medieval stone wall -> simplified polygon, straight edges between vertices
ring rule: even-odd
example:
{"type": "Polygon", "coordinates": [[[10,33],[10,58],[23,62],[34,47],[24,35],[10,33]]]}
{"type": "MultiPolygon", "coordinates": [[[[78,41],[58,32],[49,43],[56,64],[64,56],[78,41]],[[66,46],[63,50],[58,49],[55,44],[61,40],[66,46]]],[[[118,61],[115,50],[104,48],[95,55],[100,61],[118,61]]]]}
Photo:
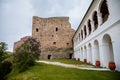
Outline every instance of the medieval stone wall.
{"type": "MultiPolygon", "coordinates": [[[[71,28],[71,24],[69,22],[69,17],[54,17],[46,18],[42,18],[35,16],[33,18],[32,33],[32,37],[37,38],[38,42],[39,41],[41,45],[41,57],[45,57],[44,58],[48,56],[50,54],[51,54],[53,58],[57,58],[55,57],[56,55],[58,59],[59,55],[58,57],[57,54],[62,55],[70,53],[69,51],[66,51],[72,49],[72,38],[74,34],[75,30],[71,28]]],[[[67,57],[69,56],[65,56],[63,57],[67,57]]],[[[71,51],[72,53],[72,50],[71,51]]]]}
{"type": "Polygon", "coordinates": [[[16,42],[14,42],[14,46],[13,51],[15,53],[17,48],[19,48],[29,37],[30,39],[30,36],[26,36],[22,38],[18,41],[16,42]]]}

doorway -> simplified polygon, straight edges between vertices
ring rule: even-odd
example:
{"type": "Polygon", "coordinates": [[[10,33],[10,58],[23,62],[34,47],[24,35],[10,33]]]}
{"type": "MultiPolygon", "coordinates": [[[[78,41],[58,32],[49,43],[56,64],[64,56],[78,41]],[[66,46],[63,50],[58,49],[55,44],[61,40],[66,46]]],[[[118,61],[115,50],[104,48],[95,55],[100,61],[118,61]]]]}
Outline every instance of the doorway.
{"type": "Polygon", "coordinates": [[[48,59],[51,59],[51,55],[48,55],[48,59]]]}

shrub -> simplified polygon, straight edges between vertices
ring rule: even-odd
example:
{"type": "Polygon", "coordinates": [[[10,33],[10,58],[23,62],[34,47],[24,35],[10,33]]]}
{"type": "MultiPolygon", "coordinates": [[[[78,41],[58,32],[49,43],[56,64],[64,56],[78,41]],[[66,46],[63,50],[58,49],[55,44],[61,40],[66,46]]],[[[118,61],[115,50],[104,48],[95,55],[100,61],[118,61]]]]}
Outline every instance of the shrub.
{"type": "Polygon", "coordinates": [[[12,63],[9,61],[5,61],[1,63],[0,66],[0,80],[4,80],[6,75],[9,73],[10,73],[10,72],[12,69],[12,63]]]}
{"type": "Polygon", "coordinates": [[[39,59],[40,53],[40,48],[39,50],[40,46],[39,42],[37,42],[37,40],[31,37],[30,37],[18,48],[17,49],[15,54],[14,52],[14,63],[13,68],[19,70],[17,71],[22,72],[26,70],[26,68],[27,70],[29,66],[33,66],[35,64],[35,60],[38,59],[39,59]]]}

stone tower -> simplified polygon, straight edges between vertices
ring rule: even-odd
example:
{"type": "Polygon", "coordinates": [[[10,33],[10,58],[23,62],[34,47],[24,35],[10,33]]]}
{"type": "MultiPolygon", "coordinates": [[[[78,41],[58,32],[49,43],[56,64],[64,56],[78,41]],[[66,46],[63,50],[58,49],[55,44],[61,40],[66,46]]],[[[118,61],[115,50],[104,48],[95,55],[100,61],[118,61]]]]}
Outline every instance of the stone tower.
{"type": "Polygon", "coordinates": [[[35,16],[33,17],[32,30],[32,37],[37,38],[37,39],[40,43],[41,47],[41,57],[44,58],[69,58],[73,55],[71,54],[72,52],[72,38],[74,34],[75,30],[71,28],[71,24],[69,22],[69,17],[54,17],[46,18],[42,18],[35,16]]]}

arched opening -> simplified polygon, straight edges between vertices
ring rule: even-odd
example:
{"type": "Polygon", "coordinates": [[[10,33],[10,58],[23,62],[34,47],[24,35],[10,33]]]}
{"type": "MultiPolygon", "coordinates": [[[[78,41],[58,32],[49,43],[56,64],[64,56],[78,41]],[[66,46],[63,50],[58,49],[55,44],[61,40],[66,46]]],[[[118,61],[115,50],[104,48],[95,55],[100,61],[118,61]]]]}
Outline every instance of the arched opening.
{"type": "Polygon", "coordinates": [[[90,35],[92,30],[90,20],[90,18],[88,21],[88,29],[90,35]]]}
{"type": "MultiPolygon", "coordinates": [[[[99,48],[99,44],[97,40],[95,40],[94,43],[94,58],[95,64],[97,62],[99,65],[100,66],[100,57],[99,48]],[[98,63],[98,62],[99,62],[99,63],[98,63]]],[[[98,65],[97,64],[97,66],[98,66],[98,65]]]]}
{"type": "Polygon", "coordinates": [[[108,6],[107,5],[107,1],[105,0],[103,0],[102,5],[101,3],[100,11],[102,14],[102,20],[103,24],[108,18],[109,14],[108,6]]]}
{"type": "Polygon", "coordinates": [[[87,50],[85,45],[84,50],[84,62],[87,62],[87,50]]]}
{"type": "Polygon", "coordinates": [[[81,46],[81,49],[80,60],[83,61],[83,48],[81,46]]]}
{"type": "Polygon", "coordinates": [[[72,59],[72,54],[69,54],[69,59],[72,59]]]}
{"type": "Polygon", "coordinates": [[[92,63],[92,47],[90,43],[89,42],[88,49],[88,57],[89,55],[88,59],[89,63],[92,63]]]}
{"type": "Polygon", "coordinates": [[[54,45],[56,45],[56,42],[53,42],[54,45]]]}
{"type": "Polygon", "coordinates": [[[79,32],[79,41],[81,41],[81,36],[79,32]]]}
{"type": "Polygon", "coordinates": [[[86,28],[86,24],[84,27],[84,31],[85,37],[86,39],[87,33],[86,28]]]}
{"type": "Polygon", "coordinates": [[[95,30],[98,28],[98,22],[97,11],[95,11],[93,17],[94,24],[95,30]]]}
{"type": "Polygon", "coordinates": [[[107,65],[111,62],[114,62],[114,56],[112,42],[110,36],[107,34],[103,36],[103,44],[104,58],[104,64],[107,68],[109,66],[107,65]]]}
{"type": "Polygon", "coordinates": [[[81,30],[81,35],[83,41],[83,30],[81,30]]]}

